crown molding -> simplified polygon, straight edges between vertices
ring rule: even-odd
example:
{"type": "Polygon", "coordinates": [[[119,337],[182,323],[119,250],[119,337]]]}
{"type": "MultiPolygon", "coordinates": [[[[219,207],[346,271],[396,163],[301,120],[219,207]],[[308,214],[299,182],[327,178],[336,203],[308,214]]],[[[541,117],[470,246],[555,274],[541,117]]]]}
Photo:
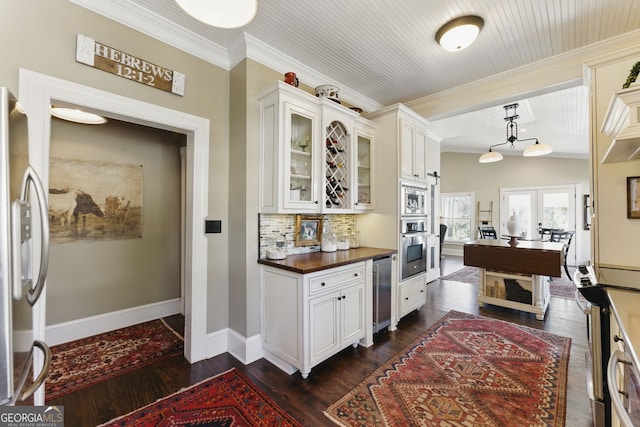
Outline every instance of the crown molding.
{"type": "Polygon", "coordinates": [[[282,73],[292,70],[296,70],[297,74],[304,77],[304,83],[312,87],[324,84],[334,84],[340,88],[342,98],[366,111],[374,111],[380,109],[383,105],[338,82],[334,81],[297,60],[279,51],[248,34],[244,33],[233,42],[231,46],[227,49],[167,20],[149,10],[124,0],[97,1],[93,0],[69,0],[80,6],[131,28],[226,70],[230,70],[246,58],[251,59],[282,73]]]}
{"type": "Polygon", "coordinates": [[[609,55],[613,52],[635,46],[640,36],[640,30],[631,32],[576,49],[482,79],[421,98],[407,102],[406,105],[425,117],[434,120],[461,113],[475,110],[499,103],[540,94],[560,88],[583,84],[583,66],[597,58],[609,55]]]}
{"type": "Polygon", "coordinates": [[[167,20],[151,11],[124,0],[97,1],[93,0],[70,0],[71,2],[105,17],[131,28],[219,67],[229,70],[231,69],[229,57],[227,49],[167,20]]]}

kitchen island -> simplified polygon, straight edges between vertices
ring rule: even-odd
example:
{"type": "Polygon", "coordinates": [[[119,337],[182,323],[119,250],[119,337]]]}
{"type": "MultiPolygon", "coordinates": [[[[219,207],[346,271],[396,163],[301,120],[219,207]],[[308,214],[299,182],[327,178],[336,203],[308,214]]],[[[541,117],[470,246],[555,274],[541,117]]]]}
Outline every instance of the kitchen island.
{"type": "Polygon", "coordinates": [[[543,320],[550,299],[549,282],[548,276],[555,277],[561,277],[561,269],[564,263],[565,249],[562,243],[542,241],[518,241],[513,244],[505,240],[482,239],[467,243],[464,247],[464,265],[480,267],[478,294],[478,302],[481,306],[486,303],[520,310],[536,314],[537,320],[543,320]]]}
{"type": "MultiPolygon", "coordinates": [[[[397,250],[363,247],[347,250],[332,252],[313,252],[288,256],[282,260],[258,259],[261,268],[262,330],[261,329],[262,347],[265,358],[289,374],[299,370],[303,378],[307,378],[313,367],[347,347],[361,345],[367,347],[373,345],[373,258],[395,255],[397,250]]],[[[395,268],[395,257],[392,257],[392,272],[395,268]]]]}

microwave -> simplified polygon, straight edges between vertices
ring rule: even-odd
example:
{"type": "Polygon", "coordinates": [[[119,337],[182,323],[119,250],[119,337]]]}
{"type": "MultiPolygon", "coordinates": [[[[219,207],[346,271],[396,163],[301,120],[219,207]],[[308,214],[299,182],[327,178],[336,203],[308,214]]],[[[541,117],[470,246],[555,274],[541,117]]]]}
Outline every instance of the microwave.
{"type": "Polygon", "coordinates": [[[401,187],[401,216],[408,216],[415,215],[426,216],[427,214],[427,191],[426,187],[421,187],[403,184],[401,187]]]}

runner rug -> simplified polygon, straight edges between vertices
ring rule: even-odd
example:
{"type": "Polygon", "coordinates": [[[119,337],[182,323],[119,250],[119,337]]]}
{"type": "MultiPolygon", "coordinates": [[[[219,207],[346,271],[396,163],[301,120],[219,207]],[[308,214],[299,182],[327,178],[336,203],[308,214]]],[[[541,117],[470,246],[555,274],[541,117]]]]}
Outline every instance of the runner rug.
{"type": "Polygon", "coordinates": [[[235,368],[180,391],[124,416],[120,417],[100,426],[174,426],[259,427],[275,427],[302,426],[260,390],[245,376],[235,368]]]}
{"type": "Polygon", "coordinates": [[[564,426],[566,411],[566,389],[569,354],[571,340],[542,331],[506,322],[454,311],[451,311],[424,334],[393,358],[380,367],[357,387],[327,409],[326,415],[341,426],[382,426],[395,427],[418,426],[481,426],[485,427],[514,426],[564,426]]]}
{"type": "MultiPolygon", "coordinates": [[[[560,278],[553,278],[550,282],[550,292],[551,296],[559,297],[569,299],[574,299],[576,289],[572,281],[566,279],[564,276],[560,278]]],[[[461,269],[443,277],[442,279],[477,285],[479,282],[479,268],[470,266],[466,266],[461,269]]]]}
{"type": "Polygon", "coordinates": [[[162,320],[155,320],[51,347],[52,361],[49,375],[45,383],[45,400],[49,401],[150,364],[183,353],[183,339],[162,320]]]}

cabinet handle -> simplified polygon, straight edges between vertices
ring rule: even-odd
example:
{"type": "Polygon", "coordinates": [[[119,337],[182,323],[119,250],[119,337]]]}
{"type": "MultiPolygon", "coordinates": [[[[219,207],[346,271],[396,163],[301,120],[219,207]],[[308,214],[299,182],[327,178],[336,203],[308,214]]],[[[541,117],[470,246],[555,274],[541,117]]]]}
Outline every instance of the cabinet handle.
{"type": "Polygon", "coordinates": [[[339,301],[343,298],[340,296],[336,299],[339,301]]]}
{"type": "Polygon", "coordinates": [[[406,298],[404,299],[408,301],[410,299],[408,297],[404,297],[406,298]]]}
{"type": "Polygon", "coordinates": [[[358,277],[359,274],[358,273],[354,273],[354,277],[358,277]]]}
{"type": "Polygon", "coordinates": [[[324,287],[325,286],[325,282],[321,282],[321,286],[324,287]]]}
{"type": "Polygon", "coordinates": [[[342,296],[343,301],[345,298],[346,300],[346,295],[342,296]]]}
{"type": "Polygon", "coordinates": [[[314,204],[318,204],[319,203],[316,199],[316,201],[314,201],[314,204]]]}
{"type": "Polygon", "coordinates": [[[421,289],[420,292],[423,293],[424,293],[424,290],[421,289]]]}

